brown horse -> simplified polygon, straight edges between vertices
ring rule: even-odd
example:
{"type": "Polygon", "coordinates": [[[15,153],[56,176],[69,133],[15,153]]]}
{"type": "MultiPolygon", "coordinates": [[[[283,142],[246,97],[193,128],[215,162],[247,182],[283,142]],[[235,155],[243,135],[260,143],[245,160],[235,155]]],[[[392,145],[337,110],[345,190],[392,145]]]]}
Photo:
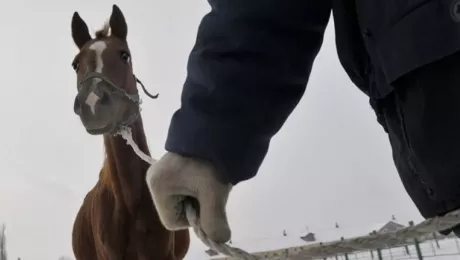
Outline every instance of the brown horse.
{"type": "Polygon", "coordinates": [[[130,126],[134,140],[145,154],[149,154],[139,106],[139,94],[136,83],[137,79],[133,74],[130,50],[127,43],[127,25],[120,9],[114,4],[109,22],[97,32],[94,40],[90,35],[86,24],[76,11],[73,16],[71,26],[73,39],[79,51],[72,64],[77,76],[77,95],[75,99],[74,110],[88,133],[92,135],[103,135],[106,154],[97,184],[88,192],[74,222],[72,241],[74,254],[78,260],[170,260],[183,259],[189,248],[190,240],[188,229],[175,232],[166,230],[159,219],[145,181],[145,175],[149,165],[138,157],[117,132],[122,127],[130,126]]]}

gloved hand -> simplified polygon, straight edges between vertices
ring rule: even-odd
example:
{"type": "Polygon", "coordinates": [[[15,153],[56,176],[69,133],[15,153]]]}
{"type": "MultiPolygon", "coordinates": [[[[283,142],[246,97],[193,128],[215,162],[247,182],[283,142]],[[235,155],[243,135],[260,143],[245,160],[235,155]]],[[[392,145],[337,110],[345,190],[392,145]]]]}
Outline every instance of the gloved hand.
{"type": "Polygon", "coordinates": [[[217,171],[210,163],[197,159],[189,157],[184,157],[174,153],[166,153],[159,161],[151,166],[147,171],[146,180],[154,203],[158,212],[160,219],[165,227],[170,230],[178,230],[190,227],[189,223],[185,216],[184,200],[188,197],[191,197],[197,201],[199,205],[199,211],[200,223],[203,230],[209,238],[219,243],[225,243],[230,239],[231,233],[227,219],[226,212],[226,206],[229,194],[233,186],[220,179],[217,171]]]}

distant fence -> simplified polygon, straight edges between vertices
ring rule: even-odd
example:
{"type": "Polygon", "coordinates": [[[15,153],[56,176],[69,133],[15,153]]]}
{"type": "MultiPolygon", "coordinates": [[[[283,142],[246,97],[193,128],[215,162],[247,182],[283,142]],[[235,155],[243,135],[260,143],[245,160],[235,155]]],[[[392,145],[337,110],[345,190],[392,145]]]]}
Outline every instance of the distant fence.
{"type": "MultiPolygon", "coordinates": [[[[460,241],[452,236],[444,237],[437,232],[441,230],[446,230],[460,224],[460,209],[448,213],[443,216],[439,216],[424,220],[416,225],[411,220],[408,227],[401,227],[389,232],[382,231],[378,232],[374,231],[364,236],[349,238],[341,237],[340,240],[328,242],[308,243],[304,245],[262,252],[249,253],[238,248],[232,247],[226,244],[218,244],[200,237],[204,241],[211,245],[211,249],[230,256],[230,257],[213,258],[221,260],[237,259],[246,260],[308,260],[312,259],[335,260],[340,260],[363,259],[370,259],[375,260],[390,259],[441,259],[445,260],[460,259],[460,241]]],[[[197,225],[194,230],[202,231],[197,225]]]]}
{"type": "Polygon", "coordinates": [[[324,258],[313,258],[317,260],[323,259],[324,260],[394,260],[417,259],[421,260],[425,259],[429,260],[433,259],[446,260],[460,260],[460,239],[452,235],[446,236],[437,235],[434,233],[433,235],[424,237],[422,242],[421,239],[414,239],[414,243],[409,243],[403,246],[364,251],[361,251],[324,258]]]}
{"type": "MultiPolygon", "coordinates": [[[[433,233],[412,239],[412,243],[408,241],[407,243],[392,247],[386,247],[369,250],[359,250],[348,253],[335,255],[322,258],[320,257],[312,257],[297,255],[289,255],[285,249],[277,250],[259,259],[294,260],[410,260],[408,259],[420,260],[424,259],[429,260],[460,260],[460,239],[452,234],[447,237],[435,232],[433,233]]],[[[231,259],[235,259],[233,258],[216,258],[212,260],[231,259]]]]}

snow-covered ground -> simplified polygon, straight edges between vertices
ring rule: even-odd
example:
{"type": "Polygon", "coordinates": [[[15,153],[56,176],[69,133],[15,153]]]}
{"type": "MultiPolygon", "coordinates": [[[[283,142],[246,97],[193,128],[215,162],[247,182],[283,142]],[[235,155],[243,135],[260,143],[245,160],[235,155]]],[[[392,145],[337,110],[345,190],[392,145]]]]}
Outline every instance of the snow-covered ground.
{"type": "MultiPolygon", "coordinates": [[[[434,240],[425,242],[420,244],[421,250],[423,257],[427,259],[446,260],[460,260],[460,240],[456,238],[449,238],[447,239],[439,240],[439,249],[434,240]]],[[[403,247],[394,248],[382,250],[382,255],[383,259],[399,260],[408,259],[418,259],[416,250],[414,245],[410,245],[408,248],[409,254],[406,253],[406,249],[403,247]]],[[[377,260],[378,258],[377,254],[374,250],[373,255],[373,259],[371,254],[368,250],[367,252],[361,252],[353,253],[348,256],[349,260],[377,260]]],[[[341,260],[346,260],[344,256],[340,256],[336,259],[341,260]]],[[[335,257],[330,257],[326,260],[335,260],[335,257]]]]}
{"type": "MultiPolygon", "coordinates": [[[[264,252],[314,244],[321,242],[328,242],[337,241],[341,237],[348,238],[362,236],[369,233],[370,231],[377,230],[383,226],[383,222],[366,229],[359,230],[355,229],[351,230],[344,228],[321,230],[317,230],[319,231],[315,242],[307,243],[299,238],[306,234],[288,234],[285,236],[281,235],[277,237],[263,239],[259,239],[252,241],[247,241],[244,243],[233,243],[232,246],[240,248],[252,253],[259,252],[264,252]]],[[[460,238],[446,237],[438,234],[438,243],[434,240],[427,240],[419,244],[423,258],[441,260],[460,260],[460,238]]],[[[407,245],[407,252],[405,246],[381,250],[382,258],[386,260],[418,259],[415,245],[407,245]]],[[[348,254],[348,260],[378,260],[377,250],[372,251],[361,251],[348,254]]],[[[344,255],[326,257],[326,260],[347,260],[344,255]]],[[[207,256],[199,259],[222,259],[224,255],[219,255],[211,257],[207,256]]],[[[202,256],[205,256],[204,251],[202,256]]],[[[293,259],[300,260],[294,257],[293,259]]]]}
{"type": "MultiPolygon", "coordinates": [[[[439,248],[435,240],[426,241],[420,244],[421,251],[423,259],[450,260],[460,260],[460,240],[457,238],[447,238],[438,241],[439,248]]],[[[381,250],[382,259],[389,260],[419,259],[414,245],[408,245],[407,252],[405,246],[381,250]]],[[[361,251],[348,254],[348,260],[379,260],[376,249],[372,253],[369,251],[361,251]]],[[[297,240],[285,238],[280,238],[280,241],[284,241],[285,247],[305,245],[305,243],[300,242],[297,240]],[[288,240],[293,243],[288,245],[288,240]]],[[[347,260],[347,258],[343,255],[328,257],[324,260],[347,260]]],[[[278,243],[277,248],[281,249],[282,243],[278,243]]],[[[223,256],[217,257],[218,256],[212,258],[220,259],[223,256]]],[[[294,258],[291,259],[301,260],[299,258],[294,258]]],[[[320,258],[319,260],[325,258],[320,258]]]]}

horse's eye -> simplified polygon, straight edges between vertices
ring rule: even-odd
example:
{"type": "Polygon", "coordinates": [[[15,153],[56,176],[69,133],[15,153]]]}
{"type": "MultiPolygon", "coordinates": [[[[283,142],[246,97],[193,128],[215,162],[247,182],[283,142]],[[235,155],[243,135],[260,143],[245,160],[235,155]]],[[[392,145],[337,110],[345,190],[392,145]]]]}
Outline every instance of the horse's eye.
{"type": "Polygon", "coordinates": [[[79,68],[79,63],[77,62],[73,62],[72,65],[73,69],[77,72],[79,68]]]}
{"type": "Polygon", "coordinates": [[[131,58],[129,53],[125,51],[122,51],[120,55],[121,55],[121,59],[126,63],[129,63],[130,62],[130,58],[131,58]]]}

